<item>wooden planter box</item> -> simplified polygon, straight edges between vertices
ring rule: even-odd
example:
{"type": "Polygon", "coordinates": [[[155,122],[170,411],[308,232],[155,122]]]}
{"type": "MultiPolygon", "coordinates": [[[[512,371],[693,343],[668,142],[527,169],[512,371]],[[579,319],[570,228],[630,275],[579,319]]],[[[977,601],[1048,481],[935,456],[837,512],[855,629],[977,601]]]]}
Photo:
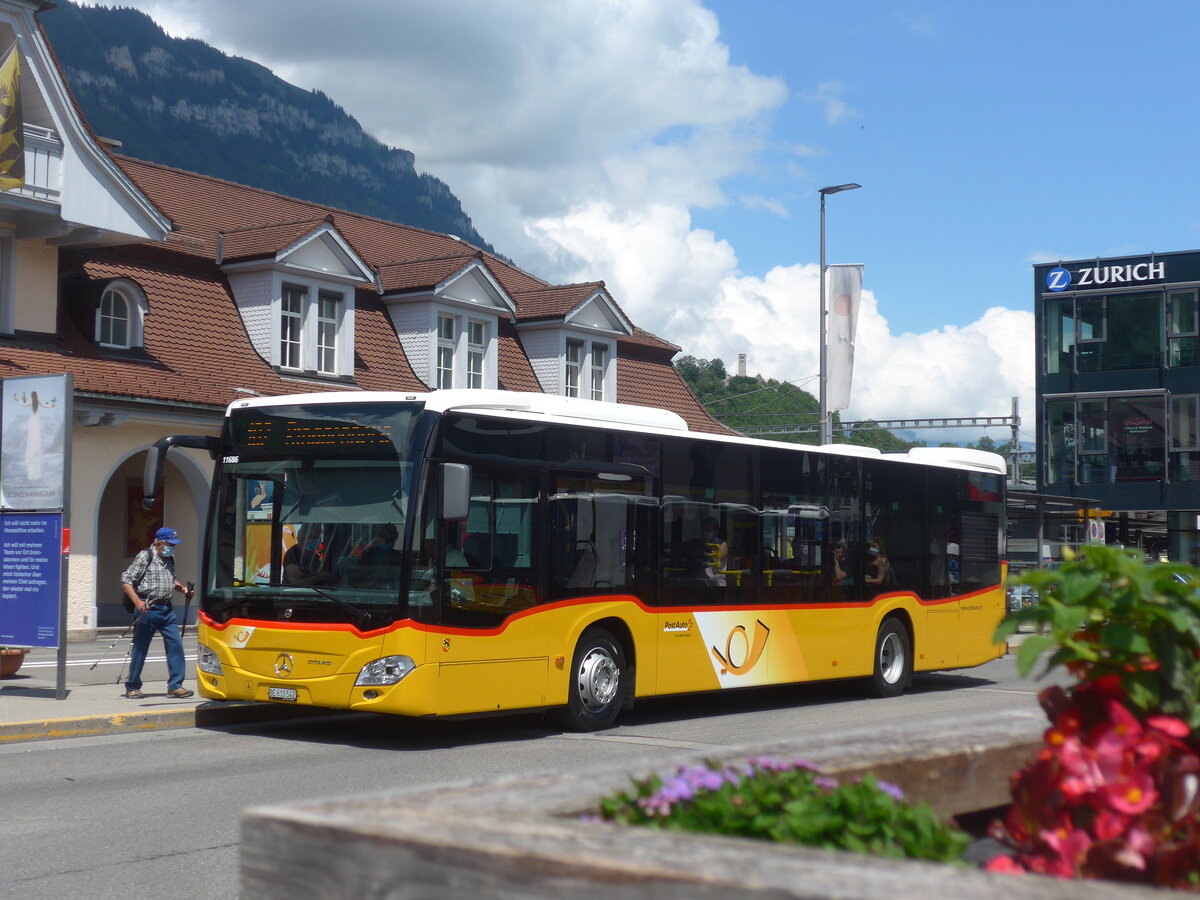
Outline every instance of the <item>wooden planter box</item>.
{"type": "MultiPolygon", "coordinates": [[[[629,779],[708,760],[712,754],[690,754],[646,763],[639,771],[628,766],[515,777],[283,807],[251,809],[244,815],[240,848],[241,897],[250,900],[382,897],[459,898],[638,898],[863,898],[867,900],[981,900],[989,897],[1096,900],[1123,900],[1169,896],[1170,892],[1092,881],[1064,881],[1035,876],[994,875],[968,867],[891,860],[740,839],[689,835],[583,821],[582,816],[602,795],[629,788],[629,779]]],[[[1039,749],[1046,724],[1039,712],[1002,716],[921,737],[888,728],[744,749],[724,759],[735,763],[755,755],[806,759],[842,779],[870,770],[946,814],[963,814],[1007,804],[1009,777],[1039,749]]]]}

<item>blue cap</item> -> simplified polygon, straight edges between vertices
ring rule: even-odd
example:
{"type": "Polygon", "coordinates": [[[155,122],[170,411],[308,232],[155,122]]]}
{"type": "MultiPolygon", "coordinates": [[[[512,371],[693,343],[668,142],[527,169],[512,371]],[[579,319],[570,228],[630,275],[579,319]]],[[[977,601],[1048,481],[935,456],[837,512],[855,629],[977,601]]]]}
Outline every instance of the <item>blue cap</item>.
{"type": "Polygon", "coordinates": [[[176,530],[168,527],[164,527],[157,530],[155,534],[155,540],[174,545],[181,543],[181,539],[178,538],[176,530]]]}

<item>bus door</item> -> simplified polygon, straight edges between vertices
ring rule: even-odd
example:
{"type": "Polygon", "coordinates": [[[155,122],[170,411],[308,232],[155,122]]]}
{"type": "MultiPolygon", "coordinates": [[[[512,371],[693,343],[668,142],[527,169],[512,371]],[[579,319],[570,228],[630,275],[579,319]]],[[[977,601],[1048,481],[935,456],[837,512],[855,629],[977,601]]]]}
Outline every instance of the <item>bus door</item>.
{"type": "Polygon", "coordinates": [[[438,667],[439,712],[443,714],[531,708],[547,703],[548,653],[546,616],[532,614],[538,604],[540,549],[537,471],[506,467],[486,468],[476,463],[472,468],[469,513],[462,521],[441,521],[431,492],[419,545],[413,549],[418,573],[424,568],[435,609],[427,639],[427,659],[438,667]]]}

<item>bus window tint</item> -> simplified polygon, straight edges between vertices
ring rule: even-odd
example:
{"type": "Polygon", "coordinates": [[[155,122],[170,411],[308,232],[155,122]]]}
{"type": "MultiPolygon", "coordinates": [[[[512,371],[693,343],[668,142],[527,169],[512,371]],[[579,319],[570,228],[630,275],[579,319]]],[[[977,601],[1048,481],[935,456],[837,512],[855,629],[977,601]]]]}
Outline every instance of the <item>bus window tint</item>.
{"type": "Polygon", "coordinates": [[[832,458],[830,462],[829,493],[828,499],[829,515],[828,535],[829,551],[822,561],[823,582],[830,586],[830,598],[844,603],[860,600],[862,593],[864,543],[862,536],[860,461],[854,458],[832,458]]]}
{"type": "Polygon", "coordinates": [[[929,599],[942,599],[958,594],[961,589],[960,547],[961,543],[958,483],[963,474],[954,470],[931,468],[927,472],[929,490],[927,504],[929,536],[929,599]]]}
{"type": "Polygon", "coordinates": [[[928,572],[925,563],[928,545],[925,533],[926,499],[926,476],[923,470],[905,463],[871,460],[863,460],[863,479],[865,538],[863,561],[866,597],[899,590],[911,591],[923,596],[927,593],[928,572]]]}
{"type": "Polygon", "coordinates": [[[662,549],[662,590],[659,601],[664,605],[745,603],[753,598],[755,590],[755,571],[761,554],[758,515],[752,501],[751,468],[755,448],[717,442],[695,442],[669,438],[664,440],[663,459],[664,492],[661,521],[662,549]]]}
{"type": "Polygon", "coordinates": [[[446,578],[442,586],[441,620],[444,624],[493,628],[512,613],[531,607],[538,602],[538,566],[537,491],[536,476],[531,473],[498,469],[489,473],[476,470],[473,474],[470,511],[466,520],[449,529],[444,566],[446,578]]]}
{"type": "Polygon", "coordinates": [[[627,474],[600,473],[595,475],[556,473],[549,500],[550,586],[552,599],[631,590],[634,579],[633,552],[639,526],[638,507],[644,504],[644,480],[627,474]]]}
{"type": "Polygon", "coordinates": [[[764,447],[761,452],[762,486],[760,596],[764,602],[785,604],[821,601],[827,599],[827,585],[821,581],[822,562],[827,552],[825,543],[828,509],[825,504],[825,462],[819,454],[764,447]]]}
{"type": "Polygon", "coordinates": [[[968,471],[962,481],[966,493],[962,500],[962,540],[961,545],[963,590],[970,591],[997,584],[1000,578],[1001,543],[1003,539],[1005,512],[1002,476],[968,471]]]}

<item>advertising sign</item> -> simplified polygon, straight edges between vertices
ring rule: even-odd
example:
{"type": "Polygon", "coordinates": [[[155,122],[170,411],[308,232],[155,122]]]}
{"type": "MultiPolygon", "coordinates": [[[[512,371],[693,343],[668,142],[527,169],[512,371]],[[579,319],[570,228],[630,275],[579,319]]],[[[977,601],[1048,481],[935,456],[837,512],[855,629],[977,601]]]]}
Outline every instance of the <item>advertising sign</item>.
{"type": "Polygon", "coordinates": [[[59,646],[59,622],[60,588],[63,548],[61,513],[48,514],[7,514],[0,517],[0,645],[43,647],[59,646]]]}
{"type": "Polygon", "coordinates": [[[62,375],[3,378],[3,395],[0,400],[0,508],[7,510],[59,510],[64,508],[65,484],[66,411],[71,406],[69,376],[62,375]]]}

